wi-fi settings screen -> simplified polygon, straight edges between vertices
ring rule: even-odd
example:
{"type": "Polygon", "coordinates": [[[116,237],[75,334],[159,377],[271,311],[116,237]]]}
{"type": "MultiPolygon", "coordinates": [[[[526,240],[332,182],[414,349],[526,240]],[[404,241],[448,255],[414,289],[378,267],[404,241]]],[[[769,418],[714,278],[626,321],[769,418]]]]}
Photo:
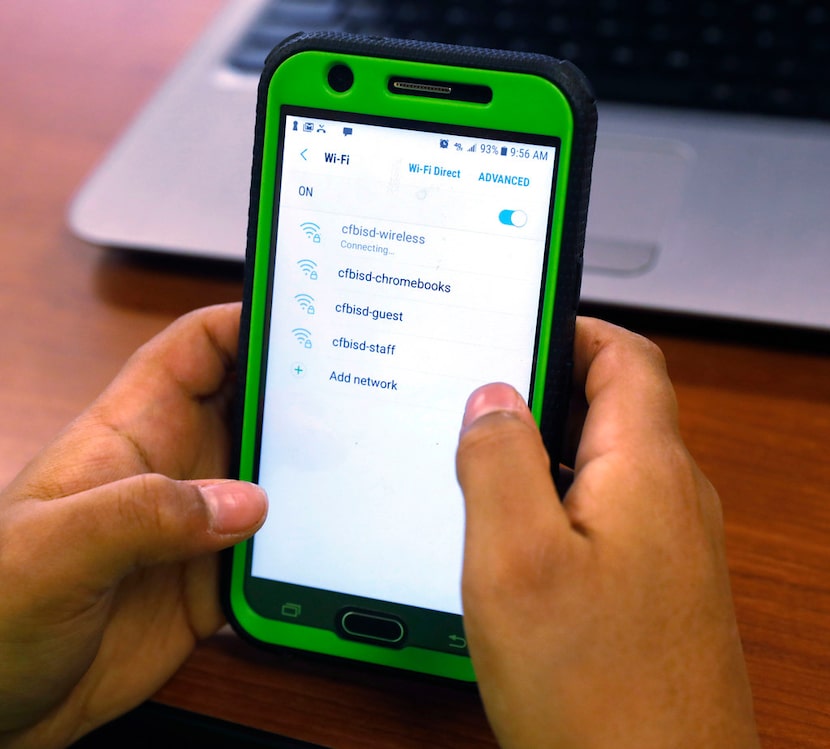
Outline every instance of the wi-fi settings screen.
{"type": "Polygon", "coordinates": [[[259,479],[272,501],[268,520],[254,544],[253,572],[255,576],[461,614],[459,586],[464,523],[463,504],[454,473],[454,456],[464,403],[472,389],[490,381],[506,381],[527,395],[531,380],[556,147],[465,135],[456,135],[288,114],[285,126],[259,479]]]}

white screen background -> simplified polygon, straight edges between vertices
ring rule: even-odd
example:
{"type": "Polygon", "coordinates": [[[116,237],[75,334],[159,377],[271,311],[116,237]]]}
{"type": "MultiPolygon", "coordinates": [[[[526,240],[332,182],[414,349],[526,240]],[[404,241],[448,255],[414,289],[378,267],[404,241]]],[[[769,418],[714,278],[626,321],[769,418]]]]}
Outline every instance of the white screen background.
{"type": "Polygon", "coordinates": [[[259,477],[270,498],[269,518],[254,542],[252,573],[257,577],[461,614],[460,585],[464,524],[463,500],[455,478],[454,456],[464,403],[473,388],[490,381],[507,381],[526,394],[530,385],[555,148],[291,115],[286,120],[259,477]],[[388,279],[413,281],[415,288],[388,279]]]}

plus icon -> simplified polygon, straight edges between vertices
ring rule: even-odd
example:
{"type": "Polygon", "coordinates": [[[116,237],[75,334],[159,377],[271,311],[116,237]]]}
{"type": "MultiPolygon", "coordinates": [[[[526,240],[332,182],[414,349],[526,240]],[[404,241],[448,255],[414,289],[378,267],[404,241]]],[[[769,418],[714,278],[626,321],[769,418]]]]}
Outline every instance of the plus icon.
{"type": "Polygon", "coordinates": [[[302,364],[296,363],[292,368],[293,375],[297,377],[302,377],[305,373],[305,369],[302,364]]]}

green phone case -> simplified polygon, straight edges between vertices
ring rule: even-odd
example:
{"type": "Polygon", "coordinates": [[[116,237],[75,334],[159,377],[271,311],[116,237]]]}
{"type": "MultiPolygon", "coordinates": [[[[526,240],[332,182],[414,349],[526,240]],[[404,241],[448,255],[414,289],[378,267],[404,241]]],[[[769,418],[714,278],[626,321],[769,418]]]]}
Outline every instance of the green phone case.
{"type": "MultiPolygon", "coordinates": [[[[459,125],[463,107],[463,125],[510,132],[519,130],[511,113],[520,107],[534,107],[544,86],[546,99],[557,102],[550,112],[539,112],[539,135],[559,135],[561,143],[547,275],[556,280],[543,299],[535,383],[530,401],[554,465],[558,464],[569,393],[573,332],[582,266],[582,255],[596,127],[596,111],[593,95],[583,75],[572,64],[540,55],[465,48],[425,43],[325,33],[293,35],[283,42],[269,56],[259,85],[250,204],[243,315],[240,335],[238,415],[235,438],[235,456],[239,478],[256,481],[260,429],[263,362],[267,302],[273,254],[273,214],[280,108],[282,104],[367,115],[375,115],[459,125]],[[357,86],[342,101],[322,84],[324,73],[336,61],[347,62],[361,81],[387,75],[389,60],[396,61],[396,73],[422,79],[480,83],[483,69],[492,79],[507,80],[512,101],[497,117],[485,107],[436,105],[432,99],[413,96],[388,108],[357,86]]],[[[417,647],[386,647],[340,638],[334,628],[307,626],[261,613],[249,600],[247,574],[252,546],[246,541],[223,555],[221,590],[226,615],[239,634],[259,645],[290,648],[464,681],[475,681],[469,656],[417,647]]]]}

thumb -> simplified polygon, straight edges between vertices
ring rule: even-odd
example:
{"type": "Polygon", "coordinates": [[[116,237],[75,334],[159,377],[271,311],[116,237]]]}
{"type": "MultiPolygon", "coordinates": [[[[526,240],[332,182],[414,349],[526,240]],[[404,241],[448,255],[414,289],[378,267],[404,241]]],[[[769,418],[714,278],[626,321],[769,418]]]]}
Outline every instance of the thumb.
{"type": "Polygon", "coordinates": [[[456,459],[457,476],[465,498],[466,520],[463,589],[465,613],[482,613],[478,607],[490,601],[503,600],[503,591],[514,589],[519,580],[531,580],[539,574],[539,562],[547,554],[546,547],[560,539],[570,526],[557,494],[550,471],[550,461],[533,417],[518,392],[508,385],[498,383],[484,386],[473,393],[467,403],[456,459]]]}
{"type": "Polygon", "coordinates": [[[80,579],[93,586],[107,587],[137,568],[183,560],[225,548],[253,534],[264,522],[267,506],[266,494],[257,486],[246,482],[225,480],[197,481],[177,481],[158,474],[141,474],[46,503],[50,526],[61,530],[64,547],[62,564],[75,581],[80,579]]]}
{"type": "Polygon", "coordinates": [[[488,529],[499,536],[515,530],[519,536],[526,536],[528,528],[532,529],[541,517],[552,516],[566,522],[550,472],[550,462],[535,421],[520,394],[510,386],[501,382],[480,387],[469,397],[465,411],[456,459],[457,476],[465,497],[468,531],[488,533],[488,529]]]}

